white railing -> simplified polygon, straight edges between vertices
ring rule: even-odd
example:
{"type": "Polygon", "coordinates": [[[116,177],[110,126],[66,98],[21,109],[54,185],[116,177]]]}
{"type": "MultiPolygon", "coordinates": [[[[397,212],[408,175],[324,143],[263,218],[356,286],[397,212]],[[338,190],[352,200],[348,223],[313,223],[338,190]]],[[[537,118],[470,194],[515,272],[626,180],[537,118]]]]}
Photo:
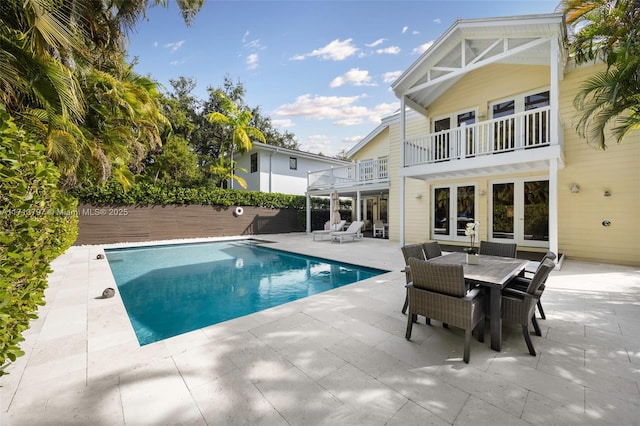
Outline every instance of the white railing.
{"type": "Polygon", "coordinates": [[[384,182],[388,181],[388,158],[380,158],[380,159],[361,161],[345,167],[337,167],[308,173],[308,181],[307,188],[311,190],[318,189],[338,188],[343,187],[384,182]]]}
{"type": "MultiPolygon", "coordinates": [[[[485,155],[489,155],[550,145],[552,141],[551,128],[551,107],[544,107],[516,114],[472,124],[431,134],[421,137],[406,140],[404,144],[404,152],[405,166],[439,162],[485,155]]],[[[555,143],[560,143],[556,134],[555,143]]]]}

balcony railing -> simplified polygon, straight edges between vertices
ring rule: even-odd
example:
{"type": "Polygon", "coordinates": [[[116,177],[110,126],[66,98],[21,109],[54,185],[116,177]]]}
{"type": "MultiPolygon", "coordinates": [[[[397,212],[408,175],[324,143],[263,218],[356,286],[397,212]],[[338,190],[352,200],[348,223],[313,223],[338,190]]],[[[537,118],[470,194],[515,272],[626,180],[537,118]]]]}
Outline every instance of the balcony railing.
{"type": "Polygon", "coordinates": [[[312,190],[321,189],[336,189],[378,183],[388,182],[388,158],[380,158],[380,159],[361,161],[349,166],[332,168],[308,173],[308,189],[312,190]]]}
{"type": "Polygon", "coordinates": [[[515,151],[550,145],[552,143],[559,143],[558,136],[552,139],[551,130],[551,107],[544,107],[520,113],[468,125],[463,125],[457,128],[443,131],[416,138],[405,140],[404,151],[405,166],[433,163],[515,151]]]}

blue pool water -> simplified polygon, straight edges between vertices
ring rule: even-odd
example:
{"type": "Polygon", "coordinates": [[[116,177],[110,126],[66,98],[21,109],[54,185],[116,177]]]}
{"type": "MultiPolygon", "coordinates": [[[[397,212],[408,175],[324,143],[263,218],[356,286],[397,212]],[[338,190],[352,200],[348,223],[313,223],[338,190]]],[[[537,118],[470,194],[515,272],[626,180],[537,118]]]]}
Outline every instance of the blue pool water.
{"type": "Polygon", "coordinates": [[[306,256],[269,248],[255,240],[238,240],[221,242],[154,246],[104,250],[127,312],[140,344],[144,345],[200,328],[242,316],[382,274],[389,271],[363,267],[306,256]]]}

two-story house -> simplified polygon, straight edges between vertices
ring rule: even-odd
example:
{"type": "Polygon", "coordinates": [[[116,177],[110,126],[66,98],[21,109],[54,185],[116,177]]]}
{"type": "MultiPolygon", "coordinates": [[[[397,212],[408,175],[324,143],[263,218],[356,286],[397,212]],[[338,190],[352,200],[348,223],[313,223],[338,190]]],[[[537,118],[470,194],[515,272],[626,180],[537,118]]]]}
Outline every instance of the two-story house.
{"type": "MultiPolygon", "coordinates": [[[[309,171],[329,169],[333,167],[345,167],[351,165],[351,162],[298,150],[285,148],[253,141],[251,150],[241,154],[236,154],[235,159],[237,163],[236,175],[245,179],[247,186],[246,190],[273,193],[279,193],[299,195],[304,195],[307,190],[307,179],[309,171]]],[[[236,182],[233,188],[243,190],[236,182]]]]}
{"type": "Polygon", "coordinates": [[[576,65],[568,53],[566,27],[562,13],[497,18],[458,20],[391,85],[401,104],[399,113],[388,119],[385,131],[388,147],[388,214],[390,239],[402,244],[428,240],[463,246],[470,244],[463,231],[467,222],[480,222],[479,240],[516,242],[520,250],[543,251],[549,249],[573,258],[633,265],[640,265],[640,134],[632,134],[619,144],[612,138],[604,151],[592,148],[575,130],[580,116],[573,102],[586,79],[605,68],[602,64],[576,65]]]}

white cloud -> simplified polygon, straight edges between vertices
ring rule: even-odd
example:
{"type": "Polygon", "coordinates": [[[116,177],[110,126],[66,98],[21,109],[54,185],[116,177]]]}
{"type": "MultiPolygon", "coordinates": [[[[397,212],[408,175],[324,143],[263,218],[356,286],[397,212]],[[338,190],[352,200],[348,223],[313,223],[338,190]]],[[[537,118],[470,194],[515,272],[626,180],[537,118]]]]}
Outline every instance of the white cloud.
{"type": "Polygon", "coordinates": [[[295,123],[293,120],[289,119],[282,119],[280,120],[271,120],[272,125],[276,128],[279,129],[295,127],[295,123]]]}
{"type": "Polygon", "coordinates": [[[169,49],[172,53],[178,50],[178,49],[187,42],[184,40],[179,40],[181,41],[170,43],[168,43],[164,45],[162,46],[169,49]]]}
{"type": "Polygon", "coordinates": [[[437,24],[441,24],[441,19],[439,18],[435,18],[437,19],[433,19],[433,22],[437,24]]]}
{"type": "Polygon", "coordinates": [[[249,55],[248,54],[246,62],[248,71],[249,70],[253,70],[257,68],[258,64],[259,58],[257,53],[253,53],[249,55]]]}
{"type": "Polygon", "coordinates": [[[246,30],[244,34],[242,39],[242,43],[246,43],[246,41],[249,35],[250,35],[250,31],[248,30],[246,30]]]}
{"type": "Polygon", "coordinates": [[[183,59],[181,60],[175,60],[170,62],[169,65],[174,66],[180,65],[185,63],[185,60],[183,59]]]}
{"type": "Polygon", "coordinates": [[[360,100],[366,96],[338,97],[334,96],[330,97],[318,96],[313,96],[309,94],[298,96],[293,103],[283,105],[277,108],[271,113],[271,117],[276,118],[299,117],[316,120],[333,120],[333,124],[340,126],[348,126],[362,123],[366,121],[373,123],[379,123],[381,118],[397,110],[398,104],[383,103],[377,105],[372,108],[355,104],[360,100]]]}
{"type": "Polygon", "coordinates": [[[350,83],[356,86],[369,86],[373,85],[371,76],[369,76],[369,72],[365,70],[361,70],[358,68],[352,68],[344,74],[334,79],[330,82],[329,87],[334,88],[339,87],[345,84],[350,83]]]}
{"type": "Polygon", "coordinates": [[[413,30],[411,34],[414,35],[419,35],[420,33],[420,31],[414,30],[413,30]]]}
{"type": "Polygon", "coordinates": [[[343,111],[346,107],[356,102],[361,96],[344,97],[330,96],[331,97],[317,96],[312,97],[310,94],[299,95],[293,103],[283,105],[277,108],[272,112],[271,116],[276,118],[285,117],[302,117],[321,120],[324,119],[342,119],[345,115],[343,111]]]}
{"type": "Polygon", "coordinates": [[[408,30],[408,26],[404,26],[402,29],[402,34],[406,33],[408,30]]]}
{"type": "Polygon", "coordinates": [[[343,143],[354,144],[360,141],[364,137],[360,136],[352,136],[350,137],[346,137],[342,139],[342,141],[343,143]]]}
{"type": "Polygon", "coordinates": [[[399,54],[401,50],[399,47],[395,46],[392,46],[376,50],[376,53],[381,54],[390,54],[394,55],[399,54]]]}
{"type": "Polygon", "coordinates": [[[359,49],[352,44],[352,39],[351,38],[341,41],[338,39],[334,40],[322,48],[316,49],[309,53],[302,55],[296,55],[290,59],[294,60],[301,60],[307,57],[318,57],[323,60],[328,60],[341,61],[355,54],[359,49]]]}
{"type": "Polygon", "coordinates": [[[315,134],[317,135],[311,135],[301,142],[301,148],[306,151],[311,152],[317,153],[321,153],[325,155],[335,155],[335,150],[333,146],[331,146],[332,138],[327,135],[315,134]]]}
{"type": "Polygon", "coordinates": [[[415,54],[419,55],[423,53],[427,50],[433,45],[434,41],[430,41],[428,42],[423,44],[413,49],[412,53],[415,54]]]}
{"type": "Polygon", "coordinates": [[[159,44],[156,40],[153,44],[153,47],[156,48],[160,45],[159,44]]]}
{"type": "Polygon", "coordinates": [[[365,44],[366,47],[371,47],[369,48],[375,47],[383,43],[386,40],[383,38],[381,38],[369,44],[365,44]]]}
{"type": "Polygon", "coordinates": [[[383,74],[383,79],[384,83],[391,83],[395,81],[402,73],[402,71],[394,71],[392,72],[387,72],[383,74]]]}

